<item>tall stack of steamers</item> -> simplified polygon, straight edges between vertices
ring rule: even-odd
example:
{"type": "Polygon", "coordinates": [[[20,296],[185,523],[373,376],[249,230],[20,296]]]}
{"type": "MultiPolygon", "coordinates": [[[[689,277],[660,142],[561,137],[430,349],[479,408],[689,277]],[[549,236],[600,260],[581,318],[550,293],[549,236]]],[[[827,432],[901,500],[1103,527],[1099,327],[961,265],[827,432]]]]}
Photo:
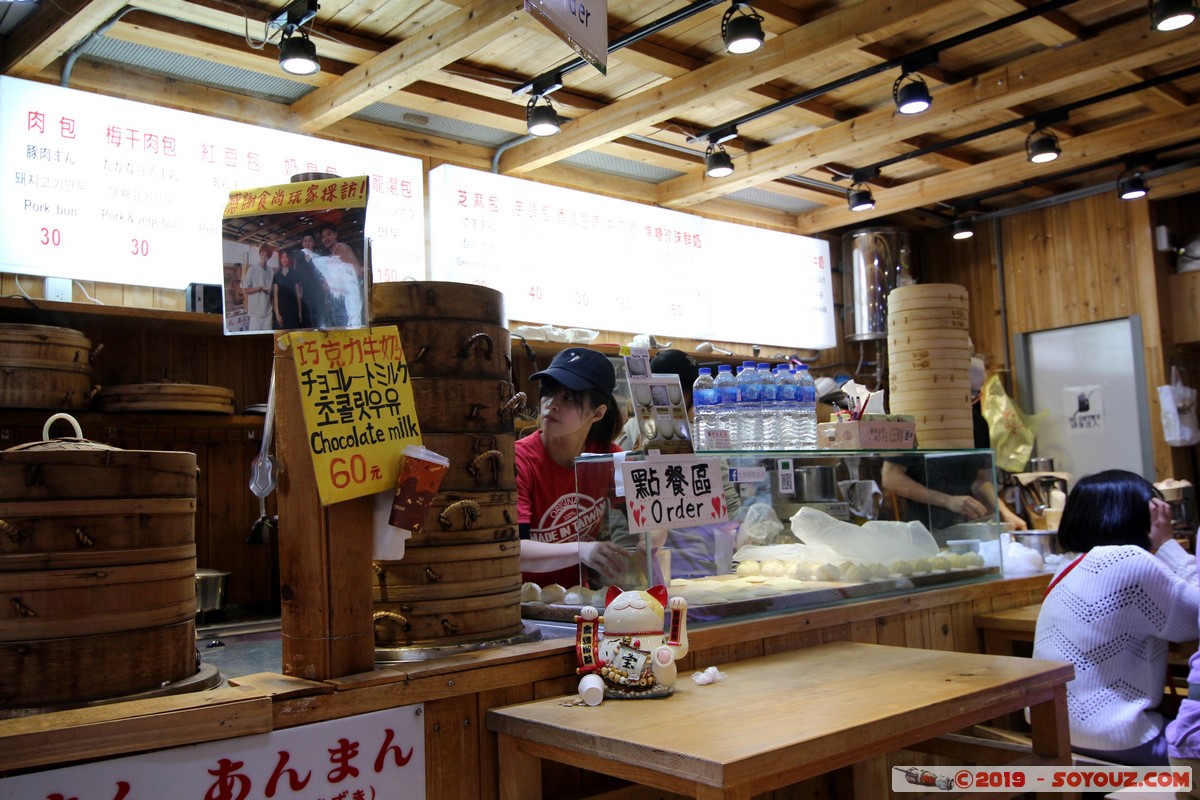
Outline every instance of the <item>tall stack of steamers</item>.
{"type": "Polygon", "coordinates": [[[888,406],[891,413],[912,415],[916,418],[917,447],[929,449],[971,448],[973,444],[970,375],[971,350],[968,329],[968,297],[965,287],[949,284],[920,284],[895,287],[887,294],[889,381],[888,406]]]}
{"type": "Polygon", "coordinates": [[[404,345],[424,447],[446,457],[451,463],[422,528],[409,539],[402,560],[375,562],[373,594],[377,661],[412,659],[387,657],[392,648],[422,649],[502,641],[523,632],[519,598],[521,585],[517,515],[514,418],[525,397],[514,393],[511,381],[511,342],[500,292],[468,284],[437,282],[377,283],[372,292],[373,325],[397,324],[404,345]]]}

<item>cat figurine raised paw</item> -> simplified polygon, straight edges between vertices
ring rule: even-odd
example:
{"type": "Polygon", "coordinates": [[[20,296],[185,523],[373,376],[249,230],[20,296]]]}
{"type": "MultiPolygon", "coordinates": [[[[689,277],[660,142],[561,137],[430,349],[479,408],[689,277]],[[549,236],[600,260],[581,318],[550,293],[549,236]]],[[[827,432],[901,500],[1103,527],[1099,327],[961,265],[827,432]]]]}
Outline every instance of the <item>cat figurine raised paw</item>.
{"type": "Polygon", "coordinates": [[[584,695],[584,683],[597,676],[603,681],[603,698],[634,699],[664,697],[672,693],[677,674],[676,660],[685,656],[688,650],[686,627],[686,599],[679,597],[669,599],[665,586],[656,586],[646,590],[621,591],[618,587],[609,587],[603,617],[594,606],[584,606],[576,617],[579,666],[577,673],[584,677],[579,690],[584,695]],[[664,632],[665,606],[671,609],[670,633],[664,632]]]}

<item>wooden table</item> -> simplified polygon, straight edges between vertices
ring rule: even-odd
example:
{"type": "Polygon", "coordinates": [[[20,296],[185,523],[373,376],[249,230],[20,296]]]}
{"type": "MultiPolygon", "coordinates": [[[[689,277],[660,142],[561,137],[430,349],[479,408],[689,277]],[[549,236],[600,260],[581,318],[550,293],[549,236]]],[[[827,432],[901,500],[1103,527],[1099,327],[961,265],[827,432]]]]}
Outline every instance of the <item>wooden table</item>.
{"type": "Polygon", "coordinates": [[[727,674],[724,682],[700,687],[682,673],[673,696],[659,700],[607,701],[596,707],[562,705],[573,697],[550,698],[488,711],[487,726],[498,733],[501,800],[541,798],[541,759],[553,760],[704,800],[749,798],[844,766],[856,765],[853,781],[874,777],[874,792],[853,791],[849,796],[873,796],[890,784],[881,756],[1026,707],[1031,707],[1033,752],[1046,757],[1041,763],[1071,764],[1065,686],[1073,676],[1073,666],[1064,663],[846,642],[837,642],[719,666],[727,674]]]}

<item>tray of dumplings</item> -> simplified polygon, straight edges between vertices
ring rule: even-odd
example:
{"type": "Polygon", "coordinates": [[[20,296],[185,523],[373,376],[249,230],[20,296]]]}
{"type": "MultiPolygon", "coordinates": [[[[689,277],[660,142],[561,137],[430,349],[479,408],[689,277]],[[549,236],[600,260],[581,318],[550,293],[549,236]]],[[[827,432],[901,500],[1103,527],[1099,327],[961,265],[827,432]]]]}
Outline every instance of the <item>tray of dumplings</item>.
{"type": "Polygon", "coordinates": [[[753,611],[802,607],[900,590],[958,581],[997,572],[997,568],[988,566],[978,553],[956,553],[942,551],[931,557],[895,560],[887,563],[844,560],[838,563],[781,559],[741,560],[733,574],[672,580],[669,593],[687,598],[689,608],[726,609],[728,613],[715,616],[728,616],[753,611]]]}
{"type": "MultiPolygon", "coordinates": [[[[928,587],[987,575],[999,571],[976,552],[957,553],[944,550],[928,558],[899,559],[887,563],[844,560],[838,563],[807,561],[783,558],[747,559],[738,562],[734,573],[694,578],[675,578],[670,582],[669,595],[686,598],[690,617],[714,619],[773,610],[784,611],[903,590],[928,587]]],[[[586,604],[603,610],[609,586],[594,589],[578,586],[567,588],[554,584],[545,587],[526,582],[521,593],[522,616],[526,618],[571,622],[586,604]]]]}

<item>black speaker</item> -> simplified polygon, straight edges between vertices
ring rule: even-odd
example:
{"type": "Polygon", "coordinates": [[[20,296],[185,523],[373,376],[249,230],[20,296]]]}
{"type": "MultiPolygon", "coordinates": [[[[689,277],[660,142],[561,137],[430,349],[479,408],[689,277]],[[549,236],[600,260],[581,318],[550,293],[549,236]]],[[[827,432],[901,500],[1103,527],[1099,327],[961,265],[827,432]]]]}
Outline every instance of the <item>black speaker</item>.
{"type": "Polygon", "coordinates": [[[222,292],[223,287],[219,285],[191,283],[186,290],[186,307],[189,311],[219,314],[223,313],[222,292]]]}

